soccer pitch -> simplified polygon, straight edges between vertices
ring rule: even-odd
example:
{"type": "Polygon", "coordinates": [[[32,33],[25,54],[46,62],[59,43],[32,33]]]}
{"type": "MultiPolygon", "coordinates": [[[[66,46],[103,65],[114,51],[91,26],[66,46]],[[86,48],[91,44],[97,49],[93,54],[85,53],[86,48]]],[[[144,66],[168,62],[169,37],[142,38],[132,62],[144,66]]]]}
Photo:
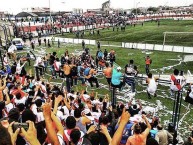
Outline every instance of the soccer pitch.
{"type": "MultiPolygon", "coordinates": [[[[151,44],[163,44],[164,34],[164,32],[193,32],[193,25],[192,21],[188,21],[166,20],[160,20],[160,24],[159,28],[158,25],[156,21],[144,22],[144,23],[143,27],[141,23],[136,24],[136,27],[129,25],[126,27],[126,31],[125,32],[121,32],[120,27],[118,33],[116,28],[116,26],[114,32],[112,27],[110,27],[109,31],[107,28],[103,29],[100,30],[100,35],[97,35],[97,33],[95,30],[95,35],[89,35],[89,31],[86,31],[84,36],[83,39],[87,39],[98,40],[102,43],[106,43],[101,41],[107,41],[111,44],[116,44],[122,42],[146,43],[151,44]]],[[[169,34],[166,37],[166,45],[172,45],[189,46],[193,46],[193,40],[192,42],[193,34],[169,34]]],[[[71,33],[64,33],[64,36],[60,35],[58,35],[59,37],[72,38],[76,38],[76,35],[71,33]]]]}

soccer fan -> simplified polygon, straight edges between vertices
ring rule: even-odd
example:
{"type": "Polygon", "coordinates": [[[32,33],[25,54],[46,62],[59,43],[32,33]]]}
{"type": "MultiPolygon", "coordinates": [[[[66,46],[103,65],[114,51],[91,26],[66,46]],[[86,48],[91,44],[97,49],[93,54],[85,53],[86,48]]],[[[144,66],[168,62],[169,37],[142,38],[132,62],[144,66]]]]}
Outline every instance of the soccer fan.
{"type": "Polygon", "coordinates": [[[91,86],[92,88],[93,86],[93,82],[95,82],[97,88],[99,88],[99,85],[98,80],[95,76],[97,72],[94,67],[93,65],[89,66],[84,70],[85,79],[86,78],[87,79],[91,86]]]}
{"type": "Polygon", "coordinates": [[[145,64],[146,64],[145,68],[147,76],[149,74],[149,70],[151,63],[152,65],[152,61],[150,57],[151,56],[147,56],[145,59],[145,64]]]}
{"type": "Polygon", "coordinates": [[[155,138],[159,144],[160,145],[166,145],[172,142],[173,140],[173,136],[166,130],[162,128],[164,127],[160,124],[158,124],[157,127],[158,131],[155,137],[155,138]]]}
{"type": "Polygon", "coordinates": [[[140,125],[139,124],[135,124],[134,127],[133,132],[134,130],[134,134],[128,138],[126,145],[146,145],[146,143],[147,137],[151,129],[151,126],[145,115],[142,115],[142,117],[144,120],[147,126],[147,129],[146,127],[145,131],[142,132],[142,129],[140,125]]]}
{"type": "Polygon", "coordinates": [[[106,67],[103,71],[104,76],[105,75],[107,82],[109,86],[109,89],[111,87],[111,83],[112,73],[112,68],[108,65],[110,64],[106,62],[105,65],[106,67]]]}
{"type": "Polygon", "coordinates": [[[121,71],[121,67],[117,67],[117,69],[113,69],[112,73],[111,86],[114,88],[112,89],[119,88],[119,91],[121,91],[123,85],[123,81],[122,83],[121,78],[123,75],[120,71],[121,71]]]}
{"type": "Polygon", "coordinates": [[[154,95],[155,98],[157,96],[156,92],[157,88],[156,80],[159,78],[153,77],[151,73],[148,73],[148,79],[147,77],[146,81],[148,85],[147,90],[148,98],[151,99],[151,96],[149,95],[154,95]]]}
{"type": "Polygon", "coordinates": [[[15,43],[14,41],[8,49],[8,53],[13,60],[16,61],[16,53],[15,52],[17,49],[15,45],[15,43]]]}
{"type": "Polygon", "coordinates": [[[131,60],[130,59],[129,64],[128,63],[125,67],[125,74],[126,74],[125,78],[124,78],[126,83],[131,86],[131,90],[133,94],[135,91],[135,77],[136,77],[138,73],[137,66],[133,64],[135,63],[133,62],[135,61],[131,60]]]}
{"type": "Polygon", "coordinates": [[[181,72],[181,75],[178,69],[174,69],[174,73],[170,76],[171,84],[170,86],[171,94],[173,94],[173,92],[180,91],[186,83],[186,80],[184,76],[183,77],[183,72],[181,72]]]}

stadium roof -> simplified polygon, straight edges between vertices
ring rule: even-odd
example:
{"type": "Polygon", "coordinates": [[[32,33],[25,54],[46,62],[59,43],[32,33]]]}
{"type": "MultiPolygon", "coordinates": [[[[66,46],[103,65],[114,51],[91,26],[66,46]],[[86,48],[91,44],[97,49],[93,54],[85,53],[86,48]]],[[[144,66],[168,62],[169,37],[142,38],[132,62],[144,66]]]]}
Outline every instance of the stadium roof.
{"type": "Polygon", "coordinates": [[[17,14],[16,17],[28,17],[29,16],[34,17],[38,17],[38,15],[34,13],[28,12],[21,12],[17,14]]]}

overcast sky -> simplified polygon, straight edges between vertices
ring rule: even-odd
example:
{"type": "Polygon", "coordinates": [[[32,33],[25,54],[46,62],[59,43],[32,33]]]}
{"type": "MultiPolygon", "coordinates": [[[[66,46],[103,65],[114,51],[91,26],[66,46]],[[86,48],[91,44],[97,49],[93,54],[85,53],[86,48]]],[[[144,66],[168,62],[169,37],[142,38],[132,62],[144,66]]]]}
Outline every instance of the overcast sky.
{"type": "MultiPolygon", "coordinates": [[[[126,9],[133,8],[138,2],[138,7],[158,6],[160,5],[175,6],[181,6],[193,4],[193,1],[191,0],[111,0],[111,7],[114,8],[122,8],[126,9]]],[[[82,8],[85,10],[89,8],[101,8],[101,4],[107,0],[50,0],[51,2],[51,10],[59,11],[64,10],[72,10],[72,8],[82,8]]],[[[22,8],[33,7],[49,7],[49,0],[0,0],[0,11],[8,11],[11,13],[16,13],[20,12],[22,8]]]]}

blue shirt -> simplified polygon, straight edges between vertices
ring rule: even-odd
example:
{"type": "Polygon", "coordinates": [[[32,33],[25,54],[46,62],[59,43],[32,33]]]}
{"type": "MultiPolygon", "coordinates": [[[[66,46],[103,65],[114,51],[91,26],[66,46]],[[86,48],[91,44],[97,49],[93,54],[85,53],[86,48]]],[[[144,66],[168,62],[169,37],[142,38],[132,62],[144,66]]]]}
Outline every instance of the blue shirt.
{"type": "Polygon", "coordinates": [[[119,85],[120,83],[120,78],[122,77],[122,73],[117,71],[116,69],[113,69],[112,77],[111,81],[113,85],[119,85]]]}

